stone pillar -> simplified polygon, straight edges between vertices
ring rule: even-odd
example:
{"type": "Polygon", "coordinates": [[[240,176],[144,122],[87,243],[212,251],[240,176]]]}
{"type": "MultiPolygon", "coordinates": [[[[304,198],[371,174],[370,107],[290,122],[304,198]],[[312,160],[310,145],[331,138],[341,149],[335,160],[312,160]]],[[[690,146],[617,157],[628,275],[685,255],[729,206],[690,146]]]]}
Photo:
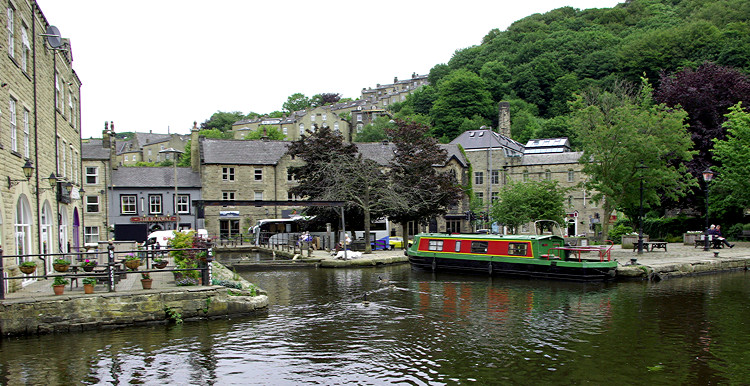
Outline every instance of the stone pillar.
{"type": "Polygon", "coordinates": [[[199,134],[198,136],[199,131],[197,127],[197,122],[194,122],[194,126],[191,130],[191,167],[193,172],[199,172],[200,166],[200,151],[199,134]]]}
{"type": "Polygon", "coordinates": [[[509,102],[503,102],[498,103],[499,110],[498,123],[498,130],[500,134],[508,138],[511,138],[511,127],[510,110],[510,106],[509,102]]]}

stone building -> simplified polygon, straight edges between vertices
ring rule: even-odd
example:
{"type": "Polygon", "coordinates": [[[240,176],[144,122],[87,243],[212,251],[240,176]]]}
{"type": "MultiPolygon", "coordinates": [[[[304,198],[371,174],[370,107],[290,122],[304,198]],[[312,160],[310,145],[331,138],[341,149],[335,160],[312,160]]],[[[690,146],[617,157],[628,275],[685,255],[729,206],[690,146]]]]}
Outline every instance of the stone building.
{"type": "MultiPolygon", "coordinates": [[[[72,66],[73,59],[71,41],[56,34],[42,11],[34,0],[11,0],[5,3],[5,10],[0,17],[2,24],[2,48],[5,52],[0,59],[0,99],[5,100],[4,108],[0,109],[0,150],[3,154],[0,172],[5,181],[0,188],[0,241],[5,255],[68,251],[79,247],[83,217],[79,193],[82,177],[80,171],[81,143],[80,134],[81,82],[72,66]]],[[[31,257],[19,258],[3,258],[4,275],[19,276],[18,264],[31,257]]],[[[6,289],[13,290],[31,281],[11,281],[6,289]]],[[[51,270],[51,262],[48,258],[48,266],[40,269],[51,270]]]]}
{"type": "Polygon", "coordinates": [[[413,73],[410,79],[401,80],[394,78],[393,84],[377,84],[375,88],[362,88],[361,99],[375,106],[375,108],[385,109],[390,105],[399,102],[403,102],[410,93],[423,86],[428,84],[427,75],[420,75],[413,73]]]}
{"type": "Polygon", "coordinates": [[[85,223],[83,231],[84,244],[94,245],[101,241],[105,241],[111,239],[109,216],[110,212],[108,191],[112,184],[112,168],[118,166],[114,163],[115,157],[114,150],[115,146],[114,139],[110,134],[108,127],[105,127],[102,139],[90,139],[82,141],[82,165],[83,189],[82,198],[84,203],[85,223]]]}
{"type": "MultiPolygon", "coordinates": [[[[184,152],[188,136],[176,134],[160,134],[149,131],[148,133],[142,132],[135,132],[129,141],[121,141],[117,143],[117,165],[132,166],[139,162],[159,163],[165,160],[171,160],[172,154],[159,154],[160,151],[171,148],[184,152]]],[[[112,129],[114,132],[114,126],[112,123],[112,129]]]]}

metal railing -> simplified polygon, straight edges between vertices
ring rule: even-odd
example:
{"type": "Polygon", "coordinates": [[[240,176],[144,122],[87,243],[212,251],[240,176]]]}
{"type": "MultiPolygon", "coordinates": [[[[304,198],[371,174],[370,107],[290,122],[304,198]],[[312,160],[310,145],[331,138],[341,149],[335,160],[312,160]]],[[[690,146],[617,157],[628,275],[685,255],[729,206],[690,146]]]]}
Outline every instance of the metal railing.
{"type": "Polygon", "coordinates": [[[131,274],[137,274],[161,272],[178,272],[199,271],[202,282],[206,285],[210,285],[211,269],[213,258],[211,247],[201,248],[164,249],[151,246],[149,248],[125,251],[116,251],[113,244],[109,243],[106,251],[59,253],[19,255],[5,255],[0,247],[0,273],[6,273],[4,264],[6,258],[15,258],[27,262],[30,257],[42,260],[42,275],[26,274],[7,277],[3,274],[0,283],[0,300],[5,299],[6,285],[10,280],[51,279],[62,277],[72,281],[85,278],[96,278],[108,282],[108,292],[115,292],[116,283],[121,278],[131,274]],[[64,272],[54,273],[48,272],[48,261],[53,262],[57,259],[67,260],[74,269],[68,273],[64,272]],[[187,253],[195,267],[179,268],[175,265],[175,255],[180,252],[187,253]],[[145,261],[146,270],[136,269],[126,269],[126,262],[129,255],[137,257],[140,265],[145,261]],[[80,264],[88,259],[97,261],[96,268],[89,272],[84,270],[83,265],[73,265],[74,261],[80,264]],[[161,269],[148,269],[149,267],[154,268],[154,259],[171,260],[172,265],[161,269]],[[202,252],[205,252],[205,259],[198,257],[202,252]]]}

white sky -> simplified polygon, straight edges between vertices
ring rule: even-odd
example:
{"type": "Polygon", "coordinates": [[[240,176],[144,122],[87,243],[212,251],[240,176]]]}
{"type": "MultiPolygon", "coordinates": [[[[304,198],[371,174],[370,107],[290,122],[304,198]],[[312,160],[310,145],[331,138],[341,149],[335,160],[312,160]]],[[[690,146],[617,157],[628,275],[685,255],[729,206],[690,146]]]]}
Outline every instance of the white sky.
{"type": "Polygon", "coordinates": [[[467,0],[443,3],[420,0],[332,1],[152,0],[36,0],[48,21],[59,28],[62,38],[70,38],[74,58],[73,67],[83,84],[81,93],[83,138],[100,137],[105,121],[114,121],[117,132],[142,131],[188,133],[193,121],[203,122],[218,110],[265,113],[280,110],[289,95],[299,91],[310,97],[315,94],[329,92],[356,99],[363,88],[392,82],[394,77],[405,80],[414,72],[426,75],[435,64],[448,62],[455,50],[477,44],[493,28],[504,30],[513,22],[534,13],[542,13],[564,6],[572,6],[579,9],[613,7],[618,0],[541,0],[507,1],[467,0]]]}

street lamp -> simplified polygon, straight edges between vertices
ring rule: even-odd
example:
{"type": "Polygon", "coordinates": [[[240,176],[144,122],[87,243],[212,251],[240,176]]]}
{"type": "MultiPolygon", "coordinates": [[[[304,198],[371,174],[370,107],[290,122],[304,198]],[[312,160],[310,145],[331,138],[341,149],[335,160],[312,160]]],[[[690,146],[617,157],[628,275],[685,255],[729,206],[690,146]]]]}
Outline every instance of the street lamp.
{"type": "Polygon", "coordinates": [[[34,167],[30,160],[27,159],[25,163],[22,167],[22,169],[25,179],[15,180],[8,176],[8,186],[9,190],[12,186],[24,181],[28,182],[33,174],[34,167]]]}
{"type": "Polygon", "coordinates": [[[709,167],[708,169],[701,173],[705,182],[705,191],[706,213],[706,222],[704,242],[704,251],[709,251],[709,244],[710,244],[708,231],[710,226],[709,223],[709,184],[714,176],[714,174],[709,167]]]}
{"type": "Polygon", "coordinates": [[[174,230],[177,231],[179,227],[179,221],[177,216],[178,212],[177,208],[178,204],[178,198],[177,193],[178,189],[177,172],[177,161],[179,154],[182,154],[183,152],[179,150],[170,147],[170,148],[159,151],[159,153],[169,154],[173,154],[174,178],[174,187],[173,208],[173,212],[175,219],[175,226],[174,230]]]}
{"type": "Polygon", "coordinates": [[[639,169],[640,187],[640,197],[639,220],[639,228],[638,251],[639,255],[643,253],[643,181],[644,177],[643,174],[643,170],[647,168],[641,160],[641,164],[636,168],[639,169]]]}

